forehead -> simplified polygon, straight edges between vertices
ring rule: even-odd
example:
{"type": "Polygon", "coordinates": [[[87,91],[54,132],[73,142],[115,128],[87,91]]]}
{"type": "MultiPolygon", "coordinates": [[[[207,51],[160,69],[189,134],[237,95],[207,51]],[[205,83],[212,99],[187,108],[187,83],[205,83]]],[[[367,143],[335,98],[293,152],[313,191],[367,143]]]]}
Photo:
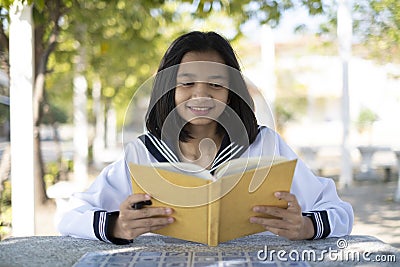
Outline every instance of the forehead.
{"type": "Polygon", "coordinates": [[[184,63],[198,61],[206,61],[215,62],[223,64],[225,64],[225,63],[221,56],[215,51],[207,51],[203,52],[189,52],[184,55],[181,61],[181,63],[184,63]]]}
{"type": "Polygon", "coordinates": [[[218,53],[213,51],[208,51],[206,52],[190,52],[186,53],[182,59],[181,63],[178,70],[178,76],[187,76],[187,75],[199,77],[200,76],[213,76],[217,75],[226,77],[228,71],[227,70],[228,66],[226,66],[224,61],[218,53]]]}

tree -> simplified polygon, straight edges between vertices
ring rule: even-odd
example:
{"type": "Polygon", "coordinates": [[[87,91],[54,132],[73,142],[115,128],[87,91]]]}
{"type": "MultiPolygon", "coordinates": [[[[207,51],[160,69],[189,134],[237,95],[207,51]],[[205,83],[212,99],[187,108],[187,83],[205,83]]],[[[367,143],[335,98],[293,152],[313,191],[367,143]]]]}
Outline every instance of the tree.
{"type": "MultiPolygon", "coordinates": [[[[385,62],[400,62],[400,1],[396,0],[362,0],[358,1],[351,1],[352,5],[353,33],[353,53],[366,57],[372,58],[378,61],[385,62]]],[[[319,35],[323,35],[327,36],[329,41],[336,40],[336,30],[337,22],[336,15],[337,5],[336,0],[333,0],[324,2],[324,13],[327,20],[320,25],[319,35]]]]}
{"type": "MultiPolygon", "coordinates": [[[[34,116],[33,120],[34,126],[34,158],[35,170],[36,198],[39,203],[44,203],[47,199],[43,178],[44,172],[42,157],[40,147],[40,127],[42,112],[42,107],[45,91],[45,78],[48,72],[47,66],[48,58],[55,50],[60,29],[60,19],[68,10],[64,1],[60,0],[48,1],[34,1],[30,0],[29,4],[34,4],[34,15],[35,26],[34,30],[35,36],[35,79],[33,97],[34,116]]],[[[0,14],[2,14],[1,20],[0,35],[1,52],[8,55],[8,38],[7,31],[5,26],[9,24],[8,8],[14,1],[0,1],[0,14]]],[[[1,65],[6,72],[9,73],[9,68],[8,57],[1,57],[2,60],[1,65]]]]}
{"type": "Polygon", "coordinates": [[[86,28],[85,36],[87,51],[87,66],[86,75],[90,81],[95,76],[100,77],[103,85],[102,94],[106,103],[114,102],[119,109],[124,109],[134,89],[153,73],[163,51],[172,39],[187,29],[188,25],[178,24],[183,13],[189,14],[194,19],[204,19],[216,12],[225,12],[236,24],[236,34],[232,38],[240,38],[240,26],[250,19],[258,20],[261,24],[268,23],[274,26],[278,24],[282,13],[289,9],[305,6],[311,15],[323,12],[322,0],[301,0],[269,1],[261,0],[225,1],[221,0],[207,1],[194,1],[189,0],[175,1],[170,0],[136,1],[121,0],[117,1],[97,0],[90,1],[80,0],[0,0],[0,49],[2,69],[8,73],[8,7],[15,1],[26,1],[34,6],[35,38],[35,73],[34,100],[35,150],[36,179],[42,184],[37,190],[40,202],[47,200],[43,180],[44,172],[40,146],[40,133],[39,128],[42,121],[43,108],[52,106],[47,103],[58,97],[65,103],[65,96],[71,96],[71,79],[73,57],[76,53],[77,27],[84,24],[86,28]]]}
{"type": "Polygon", "coordinates": [[[365,0],[361,1],[355,1],[354,6],[354,20],[355,18],[354,28],[356,35],[360,40],[371,52],[372,57],[385,62],[400,62],[400,2],[397,0],[365,0]]]}

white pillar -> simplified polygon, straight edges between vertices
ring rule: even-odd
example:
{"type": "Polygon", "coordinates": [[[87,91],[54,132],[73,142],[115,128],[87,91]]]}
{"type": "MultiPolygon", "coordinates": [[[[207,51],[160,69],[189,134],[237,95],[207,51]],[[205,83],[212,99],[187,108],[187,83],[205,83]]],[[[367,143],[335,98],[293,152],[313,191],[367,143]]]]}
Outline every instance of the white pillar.
{"type": "Polygon", "coordinates": [[[341,171],[339,182],[341,186],[349,186],[353,183],[352,172],[352,165],[349,140],[350,119],[349,108],[349,93],[348,78],[349,74],[348,67],[351,55],[352,35],[352,27],[351,8],[348,0],[338,0],[337,21],[337,32],[339,44],[339,52],[342,62],[342,80],[343,84],[342,93],[342,122],[343,126],[342,141],[342,148],[341,171]]]}
{"type": "Polygon", "coordinates": [[[34,37],[32,15],[32,7],[15,0],[10,10],[10,31],[9,35],[10,73],[10,116],[11,138],[11,172],[12,194],[12,236],[27,236],[34,235],[35,229],[34,177],[33,128],[33,105],[34,63],[34,37]]]}
{"type": "Polygon", "coordinates": [[[273,129],[275,125],[274,118],[274,105],[276,96],[276,92],[275,87],[276,87],[275,64],[275,45],[273,33],[271,28],[266,24],[262,26],[261,41],[261,47],[262,69],[262,83],[260,84],[261,90],[267,104],[269,104],[269,107],[262,107],[265,109],[271,109],[269,110],[261,110],[265,114],[260,116],[261,122],[262,124],[270,126],[273,129]]]}
{"type": "Polygon", "coordinates": [[[74,182],[81,191],[87,186],[88,178],[87,170],[88,158],[88,136],[87,113],[87,81],[83,74],[84,67],[85,53],[84,49],[81,45],[79,56],[77,57],[76,70],[75,76],[73,82],[73,88],[74,94],[73,98],[74,110],[74,182]]]}

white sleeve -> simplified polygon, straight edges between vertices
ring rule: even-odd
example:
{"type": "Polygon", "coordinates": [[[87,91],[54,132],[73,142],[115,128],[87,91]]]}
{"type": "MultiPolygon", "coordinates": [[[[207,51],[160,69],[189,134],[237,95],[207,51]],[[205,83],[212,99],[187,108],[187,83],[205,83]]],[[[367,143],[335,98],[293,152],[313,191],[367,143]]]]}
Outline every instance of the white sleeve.
{"type": "Polygon", "coordinates": [[[144,146],[138,138],[126,146],[124,150],[124,156],[119,160],[105,167],[89,188],[84,192],[73,194],[69,201],[68,210],[63,213],[57,225],[59,231],[62,235],[66,235],[89,239],[96,239],[117,244],[125,244],[130,242],[130,240],[111,238],[108,232],[115,220],[119,214],[119,206],[128,196],[132,194],[132,187],[129,170],[127,162],[142,164],[148,163],[150,159],[144,146]]]}
{"type": "MultiPolygon", "coordinates": [[[[353,226],[354,216],[352,206],[348,203],[341,200],[337,193],[335,184],[332,179],[315,176],[302,160],[298,159],[297,165],[295,171],[291,191],[296,197],[303,211],[303,215],[309,217],[313,222],[315,233],[314,239],[329,237],[335,237],[350,234],[353,226]]],[[[279,154],[288,158],[299,158],[284,141],[278,135],[277,150],[279,154]]]]}
{"type": "Polygon", "coordinates": [[[97,239],[109,242],[118,243],[118,240],[110,240],[107,230],[111,219],[118,215],[119,210],[119,206],[132,192],[129,171],[123,159],[106,166],[90,187],[84,192],[73,194],[69,201],[69,206],[67,211],[62,215],[58,225],[58,230],[62,235],[66,235],[89,239],[97,239]]]}

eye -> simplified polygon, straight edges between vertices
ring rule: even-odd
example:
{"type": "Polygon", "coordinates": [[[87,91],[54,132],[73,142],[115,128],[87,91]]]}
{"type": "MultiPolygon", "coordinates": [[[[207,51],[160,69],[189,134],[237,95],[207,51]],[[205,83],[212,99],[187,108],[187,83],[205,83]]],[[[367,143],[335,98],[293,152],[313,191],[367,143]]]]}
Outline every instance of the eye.
{"type": "Polygon", "coordinates": [[[180,82],[179,81],[178,86],[185,87],[190,87],[194,85],[194,82],[180,82]]]}
{"type": "Polygon", "coordinates": [[[209,86],[216,89],[223,88],[225,88],[221,85],[216,83],[209,83],[209,86]]]}

